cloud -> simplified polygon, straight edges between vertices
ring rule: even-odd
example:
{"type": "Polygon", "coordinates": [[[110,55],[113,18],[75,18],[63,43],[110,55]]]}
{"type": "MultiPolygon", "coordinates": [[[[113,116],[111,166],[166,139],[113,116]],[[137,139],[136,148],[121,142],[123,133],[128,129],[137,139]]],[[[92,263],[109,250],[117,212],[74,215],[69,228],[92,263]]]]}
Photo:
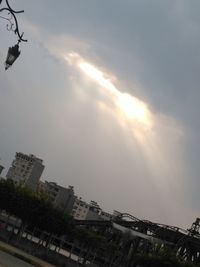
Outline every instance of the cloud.
{"type": "MultiPolygon", "coordinates": [[[[122,127],[125,133],[127,144],[132,147],[137,143],[138,151],[143,155],[143,159],[148,170],[149,180],[146,184],[152,183],[155,190],[158,194],[158,197],[162,199],[166,212],[171,214],[175,217],[178,210],[181,210],[181,203],[184,199],[184,195],[186,178],[184,174],[185,163],[183,159],[184,151],[182,148],[184,145],[184,133],[182,128],[178,122],[173,118],[163,114],[158,113],[158,114],[149,109],[147,104],[131,95],[121,91],[116,87],[112,81],[113,74],[109,79],[109,75],[99,68],[86,60],[81,56],[79,54],[71,52],[65,55],[66,62],[88,78],[84,83],[80,77],[81,87],[83,91],[87,90],[84,94],[91,94],[86,88],[91,83],[99,93],[95,96],[100,100],[90,98],[93,102],[98,103],[97,108],[102,108],[116,117],[115,118],[118,122],[120,127],[122,127]],[[104,96],[99,98],[99,94],[105,94],[104,96]],[[129,97],[123,102],[124,96],[129,97]],[[130,108],[126,109],[130,103],[130,108]],[[182,183],[182,187],[180,189],[180,183],[182,183]],[[122,101],[122,105],[118,106],[122,101]],[[169,212],[169,206],[171,210],[169,212]]],[[[141,186],[144,182],[139,182],[137,186],[142,190],[141,186]]],[[[116,77],[114,82],[117,82],[116,77]]]]}
{"type": "MultiPolygon", "coordinates": [[[[66,81],[74,92],[70,99],[66,96],[66,103],[69,107],[64,108],[59,120],[63,128],[60,140],[69,146],[71,158],[65,153],[65,157],[71,163],[64,162],[68,167],[67,173],[76,178],[74,182],[80,192],[95,197],[110,209],[117,207],[130,212],[134,210],[142,217],[147,217],[165,222],[177,222],[184,217],[184,208],[180,205],[185,202],[185,194],[187,186],[185,171],[187,167],[184,157],[184,128],[178,120],[168,115],[156,111],[155,107],[131,94],[134,90],[138,93],[138,88],[126,89],[116,76],[106,66],[100,67],[96,64],[98,56],[94,57],[90,53],[91,44],[77,38],[64,35],[51,36],[47,35],[43,41],[42,49],[46,50],[49,57],[56,58],[66,72],[66,81]],[[117,195],[123,187],[127,195],[122,202],[117,200],[117,195]],[[103,148],[107,150],[111,145],[116,154],[121,153],[118,159],[112,152],[105,154],[103,148]],[[67,130],[67,137],[77,146],[72,147],[68,144],[63,135],[67,130]],[[125,168],[126,163],[123,161],[123,157],[130,157],[127,168],[125,168]],[[139,206],[131,205],[130,201],[140,202],[139,206]],[[100,193],[104,192],[102,196],[95,191],[97,187],[101,188],[100,193]],[[129,183],[134,187],[133,191],[126,188],[129,183]],[[110,186],[113,182],[118,186],[113,190],[110,186]],[[155,210],[147,210],[149,206],[156,206],[155,210]],[[179,219],[175,219],[178,211],[181,213],[179,219]],[[79,131],[85,134],[79,139],[79,131]],[[120,153],[121,145],[126,147],[120,153]],[[97,180],[102,181],[103,189],[97,180]],[[75,171],[77,163],[80,170],[75,171]],[[69,121],[75,128],[70,128],[69,121]],[[111,142],[114,134],[116,140],[111,142]],[[161,204],[156,203],[159,197],[161,204]],[[83,174],[83,182],[79,173],[83,174]],[[85,129],[86,124],[90,132],[85,129]],[[101,139],[101,148],[98,143],[101,139]],[[78,134],[73,134],[75,129],[78,134]],[[83,158],[85,153],[88,158],[83,158]],[[144,197],[145,203],[141,202],[144,197]],[[96,151],[94,156],[92,150],[96,151]],[[118,142],[122,142],[120,146],[118,142]]],[[[55,168],[47,172],[56,174],[55,168]]],[[[63,176],[66,171],[57,169],[63,176]]],[[[58,149],[54,147],[54,151],[58,149]]]]}
{"type": "MultiPolygon", "coordinates": [[[[3,81],[7,77],[8,82],[1,86],[0,110],[1,124],[1,152],[9,159],[19,150],[43,157],[46,165],[45,178],[56,181],[66,186],[70,184],[74,185],[77,193],[89,200],[93,198],[101,203],[104,209],[127,211],[139,217],[172,224],[185,225],[191,224],[192,217],[196,212],[193,194],[198,186],[198,137],[199,127],[198,123],[199,79],[198,71],[199,67],[199,38],[194,38],[195,26],[199,24],[193,18],[194,10],[185,8],[180,2],[172,1],[166,3],[155,1],[148,5],[143,1],[110,1],[105,11],[105,1],[94,4],[70,2],[70,8],[66,8],[66,3],[62,2],[60,6],[52,2],[47,6],[41,3],[40,12],[36,12],[31,20],[36,22],[25,21],[29,42],[27,46],[24,46],[15,71],[1,74],[3,81]],[[67,63],[65,59],[73,51],[78,56],[67,63]],[[55,14],[59,16],[59,20],[52,19],[55,14]],[[43,10],[46,17],[41,16],[43,10]]],[[[24,2],[31,14],[33,8],[38,9],[37,5],[24,2]]],[[[196,191],[196,203],[199,198],[196,191]]]]}

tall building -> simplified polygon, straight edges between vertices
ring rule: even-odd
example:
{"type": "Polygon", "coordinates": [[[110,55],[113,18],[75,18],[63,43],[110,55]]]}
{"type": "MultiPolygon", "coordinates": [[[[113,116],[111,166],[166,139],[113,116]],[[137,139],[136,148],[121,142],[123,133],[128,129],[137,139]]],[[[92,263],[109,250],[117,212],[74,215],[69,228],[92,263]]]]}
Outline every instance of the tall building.
{"type": "Polygon", "coordinates": [[[50,182],[46,181],[43,183],[44,182],[40,182],[39,189],[40,193],[45,194],[48,199],[52,202],[54,206],[62,210],[67,213],[71,213],[74,203],[75,199],[74,190],[72,186],[70,186],[67,188],[63,187],[59,185],[54,182],[50,182]]]}
{"type": "Polygon", "coordinates": [[[37,189],[40,178],[45,166],[43,164],[43,160],[38,158],[32,154],[28,155],[24,154],[20,152],[17,152],[11,166],[8,171],[6,177],[8,179],[12,179],[16,184],[20,184],[25,186],[29,188],[34,191],[37,189]]]}

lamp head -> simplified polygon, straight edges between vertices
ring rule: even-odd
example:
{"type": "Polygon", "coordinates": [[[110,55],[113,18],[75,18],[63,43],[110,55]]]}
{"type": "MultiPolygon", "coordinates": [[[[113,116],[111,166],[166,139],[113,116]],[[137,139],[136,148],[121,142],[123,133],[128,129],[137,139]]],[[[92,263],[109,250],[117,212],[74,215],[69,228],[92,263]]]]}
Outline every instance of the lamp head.
{"type": "Polygon", "coordinates": [[[19,56],[21,52],[20,50],[19,52],[19,44],[14,45],[16,46],[10,47],[9,47],[6,60],[5,63],[5,69],[6,71],[9,67],[13,66],[12,65],[19,56]]]}

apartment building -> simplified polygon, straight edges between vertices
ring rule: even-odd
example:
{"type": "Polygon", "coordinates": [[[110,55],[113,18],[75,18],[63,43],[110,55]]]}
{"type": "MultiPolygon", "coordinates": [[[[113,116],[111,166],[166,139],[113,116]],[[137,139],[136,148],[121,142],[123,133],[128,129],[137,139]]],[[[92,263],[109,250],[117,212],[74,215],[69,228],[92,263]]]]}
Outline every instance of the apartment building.
{"type": "Polygon", "coordinates": [[[91,200],[89,206],[89,208],[86,219],[89,220],[101,220],[100,213],[101,213],[101,209],[99,205],[96,201],[91,200]]]}
{"type": "Polygon", "coordinates": [[[45,194],[48,199],[52,202],[54,206],[60,209],[69,214],[70,213],[71,213],[74,203],[75,199],[74,190],[72,186],[70,186],[67,188],[61,186],[54,182],[50,182],[46,181],[44,182],[40,182],[39,187],[39,191],[43,194],[45,194]]]}
{"type": "Polygon", "coordinates": [[[33,155],[34,154],[27,155],[20,152],[17,152],[11,166],[8,171],[6,177],[8,179],[12,179],[16,184],[20,184],[29,188],[34,191],[37,189],[40,178],[43,171],[45,167],[43,164],[43,160],[33,155]]]}
{"type": "Polygon", "coordinates": [[[77,198],[74,203],[74,205],[72,211],[72,216],[77,220],[112,220],[112,215],[102,210],[99,205],[96,201],[90,201],[90,203],[89,204],[80,198],[77,198]]]}
{"type": "Polygon", "coordinates": [[[86,220],[89,209],[89,204],[84,201],[80,198],[76,198],[73,206],[72,211],[71,213],[74,219],[79,220],[86,220]]]}

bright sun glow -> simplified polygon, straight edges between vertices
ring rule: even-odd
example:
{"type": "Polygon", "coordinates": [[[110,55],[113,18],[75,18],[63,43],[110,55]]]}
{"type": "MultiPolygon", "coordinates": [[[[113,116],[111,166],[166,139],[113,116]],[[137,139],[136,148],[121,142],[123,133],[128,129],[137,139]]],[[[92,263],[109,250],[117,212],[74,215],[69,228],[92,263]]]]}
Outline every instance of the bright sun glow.
{"type": "Polygon", "coordinates": [[[133,119],[149,127],[152,126],[151,118],[150,113],[146,104],[138,99],[134,97],[129,94],[125,93],[120,93],[117,103],[116,103],[121,110],[128,119],[133,119]]]}
{"type": "Polygon", "coordinates": [[[150,129],[153,123],[151,113],[148,108],[147,104],[135,97],[127,93],[123,93],[119,91],[109,78],[109,75],[104,72],[100,70],[95,66],[86,61],[76,53],[71,53],[64,57],[69,63],[74,65],[78,67],[89,79],[94,81],[103,88],[106,89],[107,94],[112,100],[120,117],[130,121],[139,123],[145,127],[145,128],[150,129]]]}

